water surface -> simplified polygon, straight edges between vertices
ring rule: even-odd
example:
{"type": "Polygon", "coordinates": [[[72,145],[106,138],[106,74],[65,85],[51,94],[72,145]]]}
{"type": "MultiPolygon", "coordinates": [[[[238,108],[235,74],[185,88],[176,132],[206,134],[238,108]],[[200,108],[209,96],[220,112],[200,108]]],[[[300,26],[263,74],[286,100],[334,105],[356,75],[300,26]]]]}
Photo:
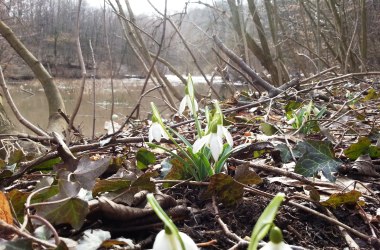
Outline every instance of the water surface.
{"type": "MultiPolygon", "coordinates": [[[[47,101],[42,87],[38,81],[26,81],[22,82],[8,82],[8,84],[12,97],[20,112],[24,117],[34,124],[44,129],[47,125],[48,117],[48,110],[47,101]]],[[[128,117],[135,106],[140,96],[144,81],[139,79],[114,80],[114,113],[120,117],[114,121],[122,123],[126,117],[128,117]]],[[[96,96],[95,105],[96,114],[95,117],[96,121],[95,126],[96,135],[105,134],[104,126],[105,122],[110,120],[111,115],[112,93],[109,79],[97,79],[95,83],[95,92],[96,96]]],[[[75,120],[75,125],[80,127],[85,136],[90,136],[92,132],[93,114],[94,103],[93,98],[92,80],[86,80],[86,86],[81,106],[75,120]]],[[[70,115],[77,100],[80,86],[80,80],[74,79],[56,79],[55,81],[61,93],[64,100],[67,113],[70,115]]],[[[168,107],[164,104],[157,90],[148,94],[141,103],[140,114],[140,119],[145,119],[150,111],[150,102],[155,102],[159,109],[165,114],[169,113],[168,107]]],[[[14,116],[7,104],[4,105],[9,116],[17,126],[18,130],[29,133],[24,126],[20,125],[14,116]]],[[[209,89],[201,79],[195,78],[196,83],[195,88],[201,93],[206,94],[209,89]]],[[[179,90],[183,92],[183,85],[171,79],[179,90]]],[[[219,83],[214,86],[221,92],[226,91],[219,83]]],[[[148,84],[148,89],[152,88],[153,84],[148,84]]]]}

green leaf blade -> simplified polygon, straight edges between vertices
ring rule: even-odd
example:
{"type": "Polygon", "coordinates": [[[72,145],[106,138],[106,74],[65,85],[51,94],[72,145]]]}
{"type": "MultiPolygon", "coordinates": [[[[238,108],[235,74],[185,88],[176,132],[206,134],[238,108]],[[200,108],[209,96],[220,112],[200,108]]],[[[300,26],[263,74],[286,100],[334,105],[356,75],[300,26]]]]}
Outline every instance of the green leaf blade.
{"type": "Polygon", "coordinates": [[[324,175],[329,181],[334,182],[335,178],[332,174],[332,172],[336,172],[338,167],[342,164],[340,160],[336,159],[333,152],[331,144],[327,142],[313,141],[308,141],[302,142],[297,145],[300,151],[305,152],[298,161],[295,167],[295,172],[304,176],[309,177],[314,176],[317,172],[321,171],[324,175]]]}

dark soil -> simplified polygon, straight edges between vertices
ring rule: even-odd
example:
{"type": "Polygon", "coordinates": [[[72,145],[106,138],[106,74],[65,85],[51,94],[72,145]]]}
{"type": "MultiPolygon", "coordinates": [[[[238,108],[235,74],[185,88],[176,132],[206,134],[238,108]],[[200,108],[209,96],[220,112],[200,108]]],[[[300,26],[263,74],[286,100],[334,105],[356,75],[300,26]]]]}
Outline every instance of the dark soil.
{"type": "MultiPolygon", "coordinates": [[[[281,207],[274,223],[282,229],[285,241],[289,244],[303,247],[309,249],[342,249],[347,246],[338,228],[318,218],[292,207],[286,205],[281,207]]],[[[180,230],[187,233],[197,242],[210,242],[216,239],[216,242],[203,249],[228,249],[234,246],[235,243],[230,240],[222,230],[215,218],[215,213],[212,207],[211,200],[200,200],[200,190],[190,188],[180,188],[169,191],[180,200],[186,200],[191,207],[196,210],[183,223],[180,227],[180,230]]],[[[236,205],[231,207],[226,207],[219,203],[219,216],[228,227],[230,231],[241,237],[250,236],[253,228],[258,218],[270,200],[257,195],[253,196],[249,195],[236,205]]],[[[355,229],[355,221],[358,225],[362,224],[362,220],[356,215],[345,216],[340,212],[348,210],[341,209],[336,211],[344,222],[344,217],[351,222],[355,229]]],[[[275,184],[269,184],[269,186],[263,185],[260,187],[264,190],[276,189],[279,187],[268,187],[271,185],[275,186],[275,184]]],[[[372,249],[365,243],[356,238],[355,240],[364,244],[360,245],[362,249],[372,249]]],[[[313,206],[313,204],[302,204],[306,206],[313,206]]],[[[239,249],[245,249],[244,247],[239,249]]]]}

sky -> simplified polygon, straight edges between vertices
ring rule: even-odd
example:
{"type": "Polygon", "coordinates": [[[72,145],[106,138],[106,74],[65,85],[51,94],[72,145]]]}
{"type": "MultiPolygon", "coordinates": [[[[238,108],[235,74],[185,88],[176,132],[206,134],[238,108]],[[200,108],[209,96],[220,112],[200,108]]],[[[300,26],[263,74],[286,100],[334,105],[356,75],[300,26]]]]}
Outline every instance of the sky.
{"type": "MultiPolygon", "coordinates": [[[[144,13],[147,14],[154,13],[154,11],[146,0],[129,0],[130,3],[133,10],[135,14],[140,14],[144,13]]],[[[185,3],[189,0],[167,0],[168,10],[169,14],[174,12],[183,10],[185,3]]],[[[152,4],[154,4],[157,8],[158,9],[163,12],[165,0],[150,0],[152,4]]],[[[95,7],[99,6],[103,6],[103,0],[87,0],[88,4],[95,7]]],[[[120,0],[120,2],[124,3],[124,0],[120,0]]]]}

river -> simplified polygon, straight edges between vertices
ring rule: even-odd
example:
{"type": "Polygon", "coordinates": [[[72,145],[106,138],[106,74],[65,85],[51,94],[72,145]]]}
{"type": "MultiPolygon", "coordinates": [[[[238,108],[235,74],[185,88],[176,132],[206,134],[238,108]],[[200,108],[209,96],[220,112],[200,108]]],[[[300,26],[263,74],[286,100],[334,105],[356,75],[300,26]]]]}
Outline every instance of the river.
{"type": "MultiPolygon", "coordinates": [[[[42,87],[38,81],[32,80],[33,81],[13,82],[8,81],[8,86],[13,99],[21,114],[32,123],[42,128],[46,128],[48,119],[48,110],[47,101],[42,87]]],[[[122,124],[126,116],[127,118],[139,99],[144,80],[138,79],[116,79],[114,82],[114,112],[118,117],[115,121],[122,124]]],[[[105,122],[110,120],[112,99],[110,83],[110,79],[97,79],[95,83],[95,88],[96,98],[95,103],[96,117],[95,130],[97,136],[107,133],[104,129],[105,122]]],[[[93,113],[93,100],[92,79],[87,79],[81,107],[75,120],[75,126],[79,126],[84,135],[89,137],[92,133],[93,113]]],[[[71,114],[78,97],[80,83],[80,79],[54,79],[63,97],[67,113],[71,114]]],[[[154,101],[164,115],[169,113],[167,106],[163,102],[157,90],[150,93],[143,99],[140,111],[140,119],[146,119],[150,109],[150,102],[154,101]]],[[[206,94],[209,89],[202,78],[198,77],[194,77],[195,87],[201,94],[206,94]]],[[[15,124],[18,130],[29,133],[24,126],[21,126],[5,102],[5,108],[10,118],[15,124]]],[[[215,87],[224,96],[223,92],[227,92],[226,88],[220,83],[220,79],[216,79],[215,87]]],[[[174,79],[169,78],[181,92],[184,86],[174,79]]],[[[153,87],[150,83],[148,89],[153,87]]]]}

